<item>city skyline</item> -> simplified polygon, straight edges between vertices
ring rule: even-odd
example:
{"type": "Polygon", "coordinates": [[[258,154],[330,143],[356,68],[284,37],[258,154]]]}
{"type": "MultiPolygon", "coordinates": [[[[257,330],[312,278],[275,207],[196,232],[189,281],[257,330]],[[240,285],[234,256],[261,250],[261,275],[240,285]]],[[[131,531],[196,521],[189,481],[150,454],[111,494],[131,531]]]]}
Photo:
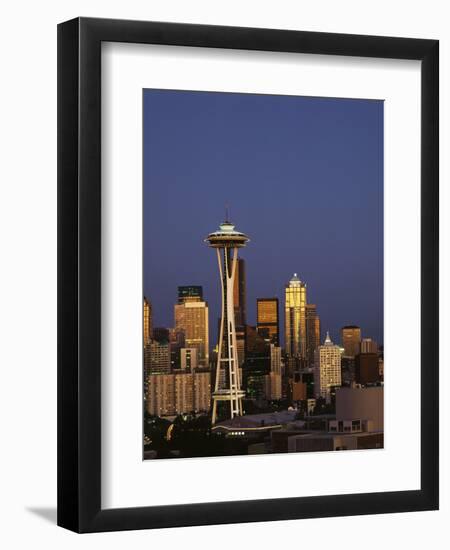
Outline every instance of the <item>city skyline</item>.
{"type": "Polygon", "coordinates": [[[144,294],[151,299],[154,326],[174,327],[173,306],[177,300],[177,286],[200,285],[209,306],[211,346],[215,343],[220,304],[220,290],[215,267],[202,240],[224,217],[224,205],[230,204],[232,220],[252,237],[252,247],[240,254],[246,262],[247,324],[256,325],[256,302],[258,298],[277,297],[280,304],[280,341],[284,343],[284,288],[295,272],[307,285],[309,303],[317,304],[323,332],[329,330],[333,341],[340,341],[340,328],[350,324],[361,326],[364,334],[383,344],[382,177],[382,102],[265,96],[195,92],[176,92],[145,90],[144,98],[144,294]],[[283,122],[283,134],[277,135],[279,158],[273,153],[275,133],[283,122]],[[213,128],[215,156],[212,162],[209,153],[213,128]],[[321,139],[307,141],[313,130],[321,139]],[[270,123],[272,134],[268,134],[260,131],[270,123]],[[283,173],[274,174],[275,164],[280,171],[280,159],[283,173]],[[270,145],[272,155],[264,156],[270,145]],[[328,161],[318,164],[321,155],[328,161]],[[170,164],[168,155],[178,161],[170,164]],[[224,169],[218,173],[217,162],[224,169]],[[153,124],[145,124],[146,116],[153,124]],[[220,123],[220,135],[215,130],[220,123]],[[317,172],[311,177],[314,165],[317,172]]]}
{"type": "MultiPolygon", "coordinates": [[[[280,298],[276,295],[260,296],[256,297],[253,307],[249,306],[248,299],[244,305],[246,312],[254,310],[254,315],[247,315],[247,321],[246,325],[258,327],[258,303],[264,301],[269,301],[276,300],[280,305],[280,309],[278,309],[278,330],[279,345],[286,351],[285,344],[286,340],[284,327],[286,326],[286,289],[290,287],[293,281],[298,280],[308,291],[308,298],[305,302],[305,324],[304,329],[306,338],[307,324],[307,312],[308,308],[314,308],[315,311],[318,305],[309,303],[309,294],[308,283],[298,278],[298,273],[293,273],[289,281],[283,285],[283,292],[280,298]]],[[[169,323],[167,324],[160,323],[155,317],[152,296],[144,293],[144,300],[150,303],[152,314],[152,326],[156,328],[176,328],[176,309],[180,302],[180,289],[189,288],[197,288],[201,290],[201,300],[205,302],[209,314],[210,309],[209,304],[208,297],[204,295],[203,285],[199,284],[183,283],[176,287],[173,293],[175,297],[173,302],[169,307],[169,317],[166,314],[165,319],[169,318],[169,323]]],[[[336,327],[323,327],[322,322],[319,320],[319,327],[318,331],[320,335],[323,330],[332,336],[333,341],[338,342],[344,346],[344,342],[342,334],[343,329],[351,327],[359,328],[360,336],[363,335],[365,340],[372,339],[379,345],[383,346],[383,340],[375,338],[363,327],[352,324],[342,324],[336,327]]],[[[208,333],[209,345],[210,351],[218,344],[218,331],[214,332],[216,326],[220,321],[220,315],[216,319],[217,323],[208,316],[208,323],[209,329],[208,333]],[[213,333],[209,332],[212,327],[213,333]]],[[[244,283],[247,289],[249,285],[246,278],[244,278],[244,283]]],[[[240,262],[246,258],[239,258],[240,262]]],[[[318,311],[317,316],[321,318],[318,311]]],[[[236,311],[234,315],[239,315],[236,311]]]]}
{"type": "Polygon", "coordinates": [[[143,459],[270,453],[378,449],[384,447],[383,418],[384,363],[383,332],[383,102],[376,101],[157,90],[145,90],[143,130],[144,186],[143,254],[144,258],[143,459]]]}
{"type": "MultiPolygon", "coordinates": [[[[148,304],[150,304],[151,320],[151,327],[158,329],[171,330],[177,328],[176,315],[177,307],[180,307],[179,296],[179,289],[189,287],[203,288],[202,285],[180,285],[175,293],[178,297],[172,305],[173,317],[171,324],[165,325],[155,322],[152,303],[151,296],[144,295],[144,341],[146,341],[147,325],[146,317],[148,309],[148,304]]],[[[244,326],[250,326],[257,330],[264,327],[265,323],[257,323],[259,302],[270,302],[274,301],[281,302],[280,310],[277,308],[278,321],[277,326],[278,335],[280,335],[282,325],[285,324],[285,298],[278,299],[276,296],[266,297],[262,296],[257,298],[255,303],[256,313],[256,318],[254,323],[248,323],[244,326]]],[[[337,336],[332,338],[333,341],[339,343],[344,350],[345,348],[345,341],[343,337],[343,330],[350,328],[354,329],[358,329],[360,336],[359,342],[363,345],[372,342],[378,347],[384,344],[378,341],[370,336],[368,332],[362,327],[354,325],[342,325],[335,331],[337,336]]],[[[319,334],[318,341],[321,345],[327,337],[331,335],[331,330],[327,329],[318,328],[314,331],[319,334]]],[[[218,345],[218,330],[216,335],[211,336],[208,331],[209,349],[212,350],[218,345]]],[[[320,314],[316,314],[317,304],[306,303],[306,316],[308,308],[314,308],[314,318],[317,316],[320,328],[320,314]]],[[[203,295],[199,299],[206,304],[209,329],[212,321],[209,317],[209,307],[207,298],[203,295]]],[[[286,353],[285,339],[279,336],[278,344],[286,353]]],[[[305,338],[307,331],[307,318],[305,315],[305,338]]],[[[297,273],[292,275],[297,278],[297,273]]],[[[345,358],[345,350],[343,353],[345,358]]],[[[218,319],[220,323],[220,316],[218,319]]]]}
{"type": "MultiPolygon", "coordinates": [[[[290,286],[292,279],[299,279],[308,291],[308,298],[305,303],[305,308],[316,305],[309,302],[309,289],[308,282],[298,278],[298,273],[293,273],[289,279],[283,285],[281,295],[275,293],[264,296],[257,296],[253,304],[249,304],[248,297],[245,306],[247,325],[256,327],[258,324],[258,302],[275,299],[280,303],[278,333],[279,331],[279,340],[281,347],[285,348],[284,344],[286,340],[285,333],[286,320],[285,316],[286,296],[286,288],[290,286]]],[[[202,298],[207,304],[210,312],[208,296],[204,294],[204,285],[198,282],[192,283],[186,281],[175,287],[172,293],[174,297],[173,303],[169,305],[169,310],[162,318],[168,320],[166,324],[159,322],[155,315],[155,310],[151,295],[144,293],[145,299],[150,301],[152,310],[152,323],[154,327],[163,328],[170,328],[176,326],[174,308],[179,302],[179,289],[184,287],[189,288],[196,287],[202,289],[202,298]]],[[[360,329],[361,334],[372,337],[379,345],[383,345],[383,333],[377,338],[373,335],[363,326],[358,325],[351,320],[334,327],[324,326],[321,321],[321,330],[324,330],[330,334],[333,340],[343,344],[342,335],[342,329],[354,325],[360,329]]],[[[210,350],[217,344],[217,334],[209,332],[210,350]]],[[[215,327],[220,320],[220,315],[214,320],[209,317],[209,330],[215,330],[215,327]]],[[[247,290],[251,285],[245,276],[244,281],[247,290]]],[[[306,309],[305,311],[305,334],[306,332],[306,309]]],[[[239,261],[245,260],[245,258],[239,258],[239,261]]],[[[218,291],[220,297],[220,287],[218,291]]],[[[246,272],[248,268],[246,263],[246,272]]],[[[147,287],[144,283],[144,289],[147,287]]]]}

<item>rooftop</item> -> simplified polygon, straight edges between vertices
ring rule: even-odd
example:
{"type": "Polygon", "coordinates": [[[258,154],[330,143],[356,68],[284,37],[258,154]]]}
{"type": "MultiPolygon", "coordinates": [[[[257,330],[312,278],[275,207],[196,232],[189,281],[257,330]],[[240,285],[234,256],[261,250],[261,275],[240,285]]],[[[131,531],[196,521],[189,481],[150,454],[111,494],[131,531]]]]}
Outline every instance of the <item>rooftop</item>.
{"type": "Polygon", "coordinates": [[[239,416],[221,421],[216,424],[213,429],[217,429],[221,428],[227,430],[235,429],[252,430],[264,430],[278,428],[287,423],[292,422],[295,418],[298,412],[297,410],[287,410],[285,411],[278,411],[271,413],[264,413],[251,415],[239,416]]]}
{"type": "Polygon", "coordinates": [[[294,273],[293,277],[291,278],[287,287],[306,287],[306,284],[301,281],[297,273],[294,273]]]}
{"type": "Polygon", "coordinates": [[[219,229],[209,234],[205,240],[212,247],[221,247],[229,245],[236,247],[244,247],[249,240],[248,236],[241,232],[235,230],[235,225],[229,221],[225,221],[219,225],[219,229]]]}

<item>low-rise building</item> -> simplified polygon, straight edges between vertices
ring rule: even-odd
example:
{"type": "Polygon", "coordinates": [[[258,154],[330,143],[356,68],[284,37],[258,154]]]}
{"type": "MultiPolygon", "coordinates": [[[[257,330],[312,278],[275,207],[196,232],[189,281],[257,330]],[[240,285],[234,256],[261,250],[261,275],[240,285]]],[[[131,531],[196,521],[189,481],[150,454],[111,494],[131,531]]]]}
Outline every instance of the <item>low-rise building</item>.
{"type": "Polygon", "coordinates": [[[305,434],[295,435],[288,438],[288,452],[313,452],[328,451],[347,450],[376,449],[383,448],[384,442],[383,432],[378,432],[368,433],[362,432],[351,434],[332,434],[328,433],[322,434],[305,434]]]}
{"type": "Polygon", "coordinates": [[[336,421],[343,421],[362,419],[368,421],[372,421],[372,431],[382,431],[384,427],[384,407],[383,386],[375,386],[373,387],[354,387],[348,388],[346,387],[338,388],[336,392],[336,421]]]}

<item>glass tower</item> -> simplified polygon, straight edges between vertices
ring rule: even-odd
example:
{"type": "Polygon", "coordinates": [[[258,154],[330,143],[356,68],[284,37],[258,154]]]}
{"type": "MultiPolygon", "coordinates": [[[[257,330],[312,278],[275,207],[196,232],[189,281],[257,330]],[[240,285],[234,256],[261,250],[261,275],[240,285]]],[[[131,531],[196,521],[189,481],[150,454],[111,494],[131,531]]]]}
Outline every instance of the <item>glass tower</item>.
{"type": "Polygon", "coordinates": [[[257,330],[261,336],[277,346],[279,346],[279,315],[278,298],[259,298],[257,301],[257,330]]]}
{"type": "Polygon", "coordinates": [[[315,304],[306,304],[306,352],[307,366],[310,367],[314,366],[314,354],[315,350],[320,344],[320,321],[315,304]]]}
{"type": "Polygon", "coordinates": [[[152,310],[150,301],[144,296],[143,315],[143,342],[145,347],[148,344],[152,336],[152,310]]]}
{"type": "Polygon", "coordinates": [[[306,359],[306,284],[299,279],[296,272],[285,288],[285,351],[288,356],[302,359],[306,359]]]}

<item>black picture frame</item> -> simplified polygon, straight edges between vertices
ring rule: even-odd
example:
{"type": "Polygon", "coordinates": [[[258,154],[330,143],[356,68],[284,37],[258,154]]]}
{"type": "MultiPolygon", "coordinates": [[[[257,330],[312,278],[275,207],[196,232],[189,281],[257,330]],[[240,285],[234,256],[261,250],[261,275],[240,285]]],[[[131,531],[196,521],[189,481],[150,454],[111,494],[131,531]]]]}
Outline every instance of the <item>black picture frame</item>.
{"type": "Polygon", "coordinates": [[[438,417],[438,140],[438,88],[439,44],[437,40],[384,37],[153,22],[78,18],[58,25],[58,525],[77,532],[89,532],[248,522],[430,510],[438,509],[439,476],[438,417]],[[421,411],[421,490],[161,506],[101,510],[101,141],[101,45],[103,41],[335,55],[420,60],[421,66],[421,411]]]}

